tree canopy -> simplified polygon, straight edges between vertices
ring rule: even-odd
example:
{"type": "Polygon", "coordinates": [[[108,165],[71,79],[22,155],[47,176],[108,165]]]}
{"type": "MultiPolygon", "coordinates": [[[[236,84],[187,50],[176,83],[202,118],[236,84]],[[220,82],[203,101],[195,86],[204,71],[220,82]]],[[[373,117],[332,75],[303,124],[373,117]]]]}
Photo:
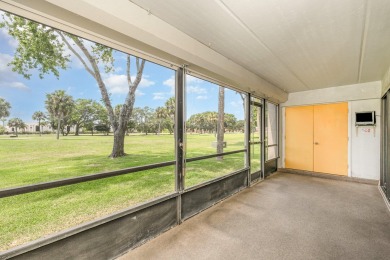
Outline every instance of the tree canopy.
{"type": "Polygon", "coordinates": [[[18,118],[11,118],[8,122],[8,126],[11,127],[13,127],[15,131],[15,135],[18,136],[18,129],[22,129],[26,127],[26,125],[23,121],[22,119],[18,118]]]}
{"type": "Polygon", "coordinates": [[[57,139],[59,139],[59,134],[61,127],[61,123],[64,123],[64,120],[69,118],[73,110],[74,106],[74,101],[72,97],[66,94],[67,93],[63,90],[56,90],[55,92],[47,94],[46,97],[45,105],[51,119],[55,124],[56,122],[57,132],[57,139]]]}
{"type": "Polygon", "coordinates": [[[115,113],[107,88],[102,76],[103,72],[107,73],[114,70],[114,60],[113,49],[97,43],[92,43],[74,35],[10,14],[6,13],[3,16],[3,22],[0,23],[0,28],[4,28],[8,31],[9,35],[16,39],[18,43],[13,59],[10,63],[12,70],[22,75],[28,79],[32,76],[30,71],[37,70],[40,78],[43,78],[45,74],[52,74],[59,78],[61,70],[67,69],[71,60],[70,52],[80,61],[88,74],[93,77],[97,84],[102,97],[102,101],[106,108],[111,127],[114,133],[114,142],[112,151],[110,155],[112,158],[124,156],[124,139],[128,122],[132,114],[133,108],[135,101],[135,93],[138,86],[141,81],[145,62],[143,59],[135,58],[136,72],[135,78],[131,78],[131,59],[130,55],[126,55],[126,71],[128,90],[126,97],[119,113],[115,113]]]}
{"type": "MultiPolygon", "coordinates": [[[[192,115],[187,121],[187,128],[192,131],[194,131],[207,132],[212,133],[217,131],[218,113],[216,112],[212,112],[208,111],[206,112],[200,113],[192,115]]],[[[236,118],[233,114],[225,113],[224,114],[224,122],[225,130],[233,132],[234,131],[241,131],[240,127],[238,127],[237,122],[238,122],[236,118]]]]}
{"type": "Polygon", "coordinates": [[[40,111],[36,111],[32,116],[32,119],[38,121],[38,125],[40,136],[41,134],[41,126],[42,122],[46,119],[46,114],[44,112],[40,111]]]}
{"type": "Polygon", "coordinates": [[[5,99],[0,97],[0,119],[3,118],[5,118],[9,116],[10,115],[10,111],[11,107],[10,103],[5,100],[5,99]]]}

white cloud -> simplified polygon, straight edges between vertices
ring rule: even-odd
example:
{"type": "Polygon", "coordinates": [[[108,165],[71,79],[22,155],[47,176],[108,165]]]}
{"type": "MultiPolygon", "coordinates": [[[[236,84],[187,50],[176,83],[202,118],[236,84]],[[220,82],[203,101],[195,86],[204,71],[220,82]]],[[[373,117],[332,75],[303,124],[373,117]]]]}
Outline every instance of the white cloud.
{"type": "MultiPolygon", "coordinates": [[[[156,83],[153,81],[148,79],[149,76],[147,75],[143,75],[143,76],[139,85],[141,87],[148,87],[153,85],[156,83]]],[[[132,81],[134,81],[136,77],[135,76],[131,76],[132,81]]]]}
{"type": "Polygon", "coordinates": [[[112,74],[103,80],[107,88],[107,89],[110,93],[119,94],[124,94],[128,92],[128,90],[127,79],[125,75],[118,75],[112,74]]]}
{"type": "Polygon", "coordinates": [[[236,107],[240,107],[241,108],[243,104],[243,102],[241,101],[231,101],[230,104],[231,106],[236,107]]]}
{"type": "Polygon", "coordinates": [[[187,92],[189,93],[202,94],[206,94],[207,92],[208,91],[204,88],[198,86],[194,86],[190,85],[188,86],[187,87],[187,92]]]}
{"type": "MultiPolygon", "coordinates": [[[[10,36],[5,28],[1,28],[0,31],[0,38],[3,38],[13,50],[17,48],[18,44],[17,40],[16,40],[11,36],[10,36]]],[[[5,13],[0,11],[0,22],[3,22],[4,20],[2,16],[2,14],[4,14],[5,13]]]]}
{"type": "Polygon", "coordinates": [[[138,96],[143,96],[146,94],[138,90],[136,90],[135,95],[138,96]]]}
{"type": "MultiPolygon", "coordinates": [[[[205,94],[207,94],[207,89],[201,86],[202,83],[204,83],[204,81],[198,78],[188,75],[187,74],[186,81],[187,86],[186,89],[187,93],[192,93],[200,95],[205,94]]],[[[171,95],[173,95],[175,92],[175,80],[174,76],[171,76],[171,77],[163,82],[163,85],[170,87],[171,91],[171,95]]]]}
{"type": "Polygon", "coordinates": [[[22,90],[26,90],[30,89],[23,83],[16,80],[16,75],[13,71],[12,73],[11,67],[7,65],[12,61],[13,57],[7,54],[1,53],[0,54],[0,87],[3,88],[12,88],[22,90]]]}
{"type": "Polygon", "coordinates": [[[121,72],[125,71],[124,70],[122,67],[118,66],[116,68],[115,66],[115,71],[116,73],[121,72]]]}
{"type": "Polygon", "coordinates": [[[163,82],[163,85],[173,88],[175,87],[175,80],[173,76],[171,76],[171,77],[163,82]]]}
{"type": "Polygon", "coordinates": [[[204,82],[200,79],[190,75],[188,75],[187,74],[186,79],[187,84],[192,83],[200,83],[204,82]]]}
{"type": "Polygon", "coordinates": [[[12,60],[13,59],[11,55],[6,54],[2,53],[0,53],[0,73],[3,72],[10,72],[11,70],[9,66],[8,65],[12,60]]]}
{"type": "Polygon", "coordinates": [[[0,87],[9,88],[13,88],[23,90],[27,90],[29,89],[24,83],[20,82],[2,82],[1,84],[0,82],[0,87]]]}
{"type": "Polygon", "coordinates": [[[167,93],[159,92],[155,93],[153,93],[153,100],[163,100],[167,99],[167,93]]]}
{"type": "Polygon", "coordinates": [[[163,85],[167,86],[171,89],[170,90],[171,95],[174,95],[175,91],[175,80],[174,76],[171,76],[171,77],[163,82],[163,85]]]}
{"type": "Polygon", "coordinates": [[[201,96],[197,96],[196,99],[200,100],[204,100],[208,99],[208,97],[204,95],[199,95],[201,96]]]}
{"type": "MultiPolygon", "coordinates": [[[[103,80],[109,92],[115,94],[126,94],[128,91],[127,76],[122,74],[110,74],[106,76],[105,76],[104,80],[103,80]]],[[[141,80],[139,87],[147,87],[155,84],[155,82],[150,80],[148,80],[146,75],[144,75],[144,76],[141,80]]],[[[131,76],[132,80],[134,80],[136,76],[131,76]]],[[[141,93],[143,92],[138,92],[141,93]]]]}

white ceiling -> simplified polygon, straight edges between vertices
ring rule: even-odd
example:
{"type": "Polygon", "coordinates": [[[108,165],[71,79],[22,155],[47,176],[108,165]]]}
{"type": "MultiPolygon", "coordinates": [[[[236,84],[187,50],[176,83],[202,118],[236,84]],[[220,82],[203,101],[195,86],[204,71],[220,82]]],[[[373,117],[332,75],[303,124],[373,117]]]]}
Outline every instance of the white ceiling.
{"type": "Polygon", "coordinates": [[[0,0],[0,8],[56,27],[102,43],[118,49],[156,61],[161,60],[177,65],[188,64],[191,70],[229,85],[279,103],[287,100],[287,93],[382,80],[390,65],[390,0],[111,0],[36,0],[32,1],[18,0],[0,0]]]}
{"type": "Polygon", "coordinates": [[[380,80],[390,64],[390,0],[239,0],[129,0],[137,5],[193,38],[287,92],[293,92],[374,81],[380,80]]]}

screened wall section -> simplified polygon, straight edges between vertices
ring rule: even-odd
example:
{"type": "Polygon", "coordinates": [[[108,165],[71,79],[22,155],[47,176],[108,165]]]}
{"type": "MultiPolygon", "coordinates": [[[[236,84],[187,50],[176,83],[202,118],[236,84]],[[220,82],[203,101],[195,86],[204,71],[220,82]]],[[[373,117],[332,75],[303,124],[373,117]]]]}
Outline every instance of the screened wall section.
{"type": "Polygon", "coordinates": [[[265,112],[265,120],[266,124],[265,126],[266,140],[265,138],[266,144],[265,142],[266,150],[266,159],[267,161],[278,158],[278,106],[274,104],[267,101],[268,102],[265,102],[266,107],[265,112]]]}
{"type": "Polygon", "coordinates": [[[382,133],[381,140],[382,138],[381,145],[381,168],[380,185],[382,190],[384,194],[390,203],[390,144],[390,138],[389,140],[390,132],[390,100],[389,96],[390,92],[388,91],[382,99],[382,109],[381,113],[382,117],[381,116],[382,121],[381,124],[382,128],[381,135],[382,133]]]}
{"type": "Polygon", "coordinates": [[[6,77],[0,76],[1,84],[8,87],[0,88],[0,98],[9,104],[9,116],[2,118],[3,122],[0,137],[1,166],[0,171],[0,197],[1,212],[0,225],[0,251],[76,226],[175,192],[175,91],[177,70],[156,64],[122,51],[10,14],[1,12],[2,26],[1,57],[7,57],[6,77]],[[34,51],[42,46],[52,49],[39,52],[34,51]],[[21,55],[29,56],[24,60],[20,60],[21,55]]]}
{"type": "Polygon", "coordinates": [[[245,94],[235,91],[220,85],[215,84],[203,79],[186,74],[186,111],[187,115],[186,126],[186,154],[185,187],[188,188],[237,171],[245,168],[245,109],[245,94]]]}
{"type": "Polygon", "coordinates": [[[1,209],[0,228],[0,259],[33,254],[39,259],[52,258],[60,254],[70,259],[83,253],[88,258],[102,257],[112,258],[167,230],[227,197],[250,186],[252,181],[263,179],[267,161],[274,161],[278,158],[277,129],[278,110],[276,105],[199,74],[183,65],[171,64],[136,52],[131,47],[118,49],[1,11],[0,58],[5,65],[0,71],[0,104],[2,108],[0,131],[0,205],[1,209]]]}
{"type": "Polygon", "coordinates": [[[279,114],[278,105],[268,101],[266,101],[265,104],[265,162],[264,166],[265,176],[269,176],[273,172],[277,171],[277,159],[279,158],[278,133],[279,133],[278,126],[279,114]]]}
{"type": "Polygon", "coordinates": [[[264,154],[263,149],[264,151],[264,124],[263,117],[264,119],[263,111],[264,113],[263,106],[263,100],[257,98],[251,97],[251,100],[249,110],[250,125],[249,130],[250,138],[249,136],[250,163],[251,181],[255,181],[264,178],[262,168],[263,170],[263,164],[264,160],[263,156],[264,154]]]}

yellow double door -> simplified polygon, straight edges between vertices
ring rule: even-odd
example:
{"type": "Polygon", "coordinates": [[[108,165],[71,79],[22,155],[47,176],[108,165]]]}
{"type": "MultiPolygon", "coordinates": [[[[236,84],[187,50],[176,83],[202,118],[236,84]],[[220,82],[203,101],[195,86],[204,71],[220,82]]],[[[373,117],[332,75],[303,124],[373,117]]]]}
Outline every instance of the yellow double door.
{"type": "Polygon", "coordinates": [[[316,105],[310,106],[290,107],[286,108],[285,121],[285,167],[287,168],[304,170],[331,174],[344,175],[348,175],[348,103],[338,103],[336,104],[316,105]]]}

